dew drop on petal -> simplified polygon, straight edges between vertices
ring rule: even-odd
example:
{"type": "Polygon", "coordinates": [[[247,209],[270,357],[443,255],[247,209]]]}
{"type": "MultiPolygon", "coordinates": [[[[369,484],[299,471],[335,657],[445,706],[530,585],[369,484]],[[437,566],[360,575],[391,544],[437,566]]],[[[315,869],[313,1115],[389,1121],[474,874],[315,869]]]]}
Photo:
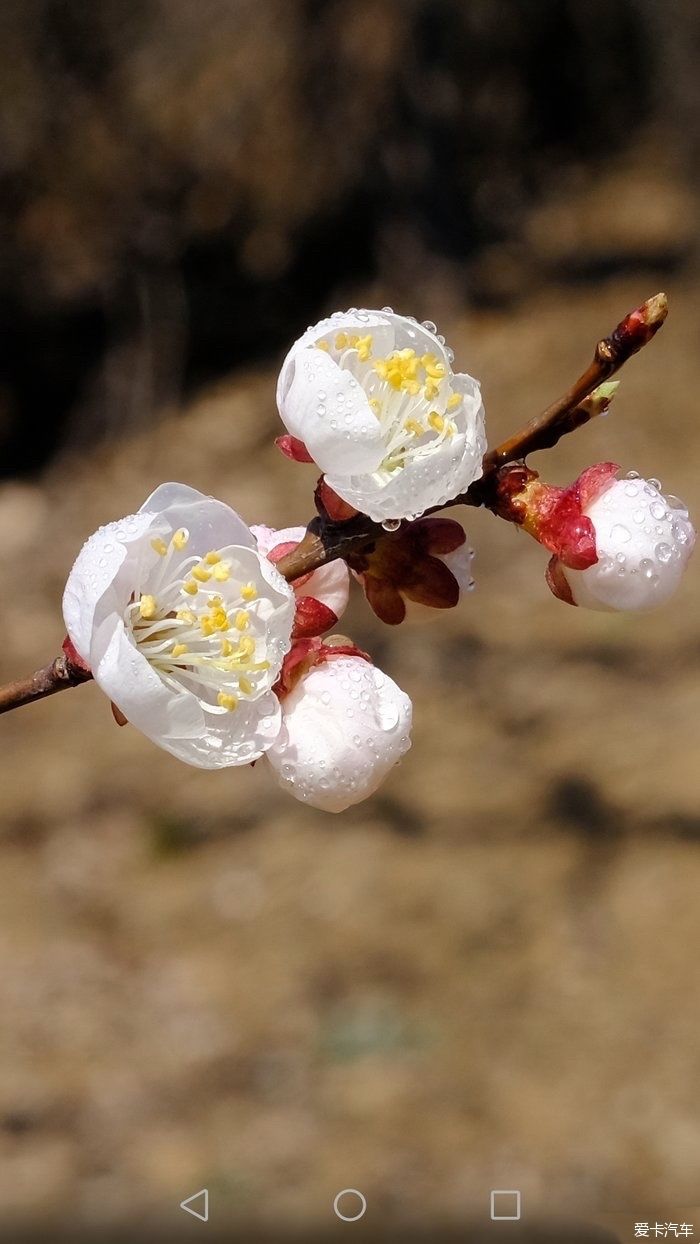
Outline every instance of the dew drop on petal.
{"type": "MultiPolygon", "coordinates": [[[[621,524],[615,524],[612,528],[611,533],[611,537],[615,543],[629,543],[631,536],[629,529],[621,524]]],[[[623,555],[618,555],[618,559],[623,555]]]]}

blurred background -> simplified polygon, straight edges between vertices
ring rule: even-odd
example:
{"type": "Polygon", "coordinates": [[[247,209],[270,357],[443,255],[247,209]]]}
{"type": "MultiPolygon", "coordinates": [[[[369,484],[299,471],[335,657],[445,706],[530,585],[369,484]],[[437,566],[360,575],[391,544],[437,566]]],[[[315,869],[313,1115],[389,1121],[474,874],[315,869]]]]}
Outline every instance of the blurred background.
{"type": "MultiPolygon", "coordinates": [[[[675,603],[650,617],[585,614],[556,602],[544,585],[544,554],[490,514],[467,513],[478,590],[456,610],[384,629],[356,599],[344,627],[415,699],[414,749],[375,798],[335,819],[295,803],[275,790],[265,770],[208,774],[181,767],[128,728],[118,730],[97,688],[86,687],[2,718],[0,841],[0,1239],[69,1218],[74,1234],[137,1221],[172,1238],[186,1225],[178,1201],[208,1186],[214,1229],[332,1234],[332,1199],[342,1187],[361,1188],[372,1211],[353,1233],[459,1226],[461,1239],[479,1239],[491,1188],[519,1188],[537,1240],[604,1238],[546,1224],[622,1214],[619,1238],[698,1199],[700,771],[696,762],[700,585],[693,569],[675,603]]],[[[313,469],[285,463],[273,449],[275,374],[285,349],[307,324],[339,306],[384,305],[439,322],[462,368],[481,378],[493,444],[566,388],[624,313],[662,287],[672,307],[664,333],[626,369],[612,415],[573,436],[537,464],[558,484],[602,458],[659,478],[698,512],[700,17],[692,0],[235,0],[6,0],[0,11],[0,463],[1,679],[29,672],[60,650],[62,583],[82,540],[102,522],[134,510],[159,481],[175,477],[228,500],[249,520],[287,526],[310,518],[313,469]]]]}

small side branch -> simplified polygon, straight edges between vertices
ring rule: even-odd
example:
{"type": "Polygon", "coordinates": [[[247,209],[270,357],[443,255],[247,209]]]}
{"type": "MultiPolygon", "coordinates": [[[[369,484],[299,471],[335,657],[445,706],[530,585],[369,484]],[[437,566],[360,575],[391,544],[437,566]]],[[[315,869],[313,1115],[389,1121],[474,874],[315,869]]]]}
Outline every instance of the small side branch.
{"type": "Polygon", "coordinates": [[[552,447],[567,433],[587,422],[597,412],[584,402],[601,384],[609,379],[631,357],[650,341],[664,322],[668,312],[668,302],[665,293],[659,293],[648,300],[621,321],[609,336],[598,342],[592,363],[573,385],[541,414],[533,418],[523,428],[487,454],[484,460],[484,476],[506,463],[521,459],[538,450],[552,447]]]}

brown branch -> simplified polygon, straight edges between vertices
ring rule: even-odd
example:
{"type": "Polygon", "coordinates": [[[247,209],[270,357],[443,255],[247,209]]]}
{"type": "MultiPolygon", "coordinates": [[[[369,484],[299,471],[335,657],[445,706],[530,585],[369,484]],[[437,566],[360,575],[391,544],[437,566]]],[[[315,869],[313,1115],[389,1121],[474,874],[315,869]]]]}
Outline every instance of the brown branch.
{"type": "Polygon", "coordinates": [[[48,665],[29,676],[12,682],[0,688],[0,714],[29,703],[52,695],[62,690],[77,686],[91,679],[90,673],[72,664],[66,655],[62,654],[48,665]]]}
{"type": "MultiPolygon", "coordinates": [[[[496,505],[496,484],[499,471],[508,464],[523,461],[528,454],[553,446],[566,434],[583,425],[608,407],[612,394],[606,391],[596,392],[624,363],[650,341],[665,320],[668,309],[666,295],[660,292],[624,318],[609,336],[598,342],[592,363],[566,393],[517,432],[484,456],[482,476],[464,493],[437,510],[460,504],[490,507],[496,505]]],[[[304,540],[289,554],[277,563],[277,568],[289,583],[338,558],[342,558],[388,534],[379,523],[359,514],[348,520],[336,523],[316,517],[309,523],[304,540]]],[[[91,679],[91,675],[63,655],[28,678],[18,680],[0,689],[0,714],[91,679]]]]}
{"type": "Polygon", "coordinates": [[[624,318],[610,335],[597,344],[592,362],[571,388],[541,414],[532,419],[523,428],[487,454],[484,460],[484,475],[508,462],[519,460],[540,449],[553,447],[563,435],[586,422],[593,416],[580,408],[581,404],[600,385],[607,380],[631,357],[649,342],[664,322],[668,311],[667,296],[660,292],[624,318]]]}

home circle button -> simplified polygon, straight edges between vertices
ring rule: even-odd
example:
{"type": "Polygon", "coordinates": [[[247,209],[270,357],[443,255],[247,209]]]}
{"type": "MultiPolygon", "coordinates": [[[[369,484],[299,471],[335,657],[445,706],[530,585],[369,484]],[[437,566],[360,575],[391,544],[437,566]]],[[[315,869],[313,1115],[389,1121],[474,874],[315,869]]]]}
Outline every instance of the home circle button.
{"type": "Polygon", "coordinates": [[[346,1222],[355,1222],[363,1217],[367,1209],[367,1201],[363,1194],[356,1189],[347,1188],[340,1191],[333,1200],[333,1208],[337,1217],[346,1222]]]}

